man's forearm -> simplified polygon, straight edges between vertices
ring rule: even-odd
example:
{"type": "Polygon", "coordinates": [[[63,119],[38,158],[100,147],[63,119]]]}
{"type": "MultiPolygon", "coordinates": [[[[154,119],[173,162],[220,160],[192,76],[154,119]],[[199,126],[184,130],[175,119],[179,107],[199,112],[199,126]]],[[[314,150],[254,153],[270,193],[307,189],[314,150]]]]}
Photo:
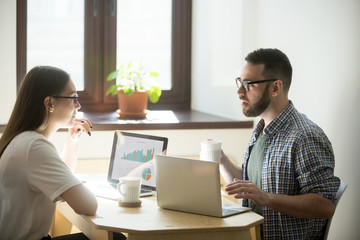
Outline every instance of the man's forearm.
{"type": "Polygon", "coordinates": [[[287,215],[299,218],[323,218],[328,219],[332,217],[335,211],[335,206],[330,200],[323,197],[317,194],[313,193],[307,193],[309,194],[297,195],[289,195],[269,194],[267,202],[265,205],[277,211],[287,215]]]}
{"type": "Polygon", "coordinates": [[[222,154],[221,158],[220,167],[220,171],[226,183],[228,184],[232,182],[233,182],[234,178],[242,179],[243,174],[242,169],[231,162],[225,154],[222,154]]]}

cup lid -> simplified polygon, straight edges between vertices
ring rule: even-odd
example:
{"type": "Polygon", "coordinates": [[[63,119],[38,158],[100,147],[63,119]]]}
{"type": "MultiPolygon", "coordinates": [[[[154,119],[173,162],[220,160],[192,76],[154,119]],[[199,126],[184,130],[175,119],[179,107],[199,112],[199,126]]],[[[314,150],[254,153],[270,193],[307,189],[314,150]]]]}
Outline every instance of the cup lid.
{"type": "Polygon", "coordinates": [[[201,148],[204,149],[220,150],[221,148],[221,142],[216,140],[208,139],[205,141],[201,142],[201,148]]]}

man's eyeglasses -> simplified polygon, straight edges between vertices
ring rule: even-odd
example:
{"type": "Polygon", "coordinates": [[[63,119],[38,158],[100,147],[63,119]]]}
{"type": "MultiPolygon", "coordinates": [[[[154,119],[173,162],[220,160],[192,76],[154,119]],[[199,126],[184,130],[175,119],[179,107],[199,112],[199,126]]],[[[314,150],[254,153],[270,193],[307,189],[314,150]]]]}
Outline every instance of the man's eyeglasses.
{"type": "Polygon", "coordinates": [[[73,99],[74,104],[80,103],[79,102],[79,97],[77,96],[51,96],[52,98],[56,98],[69,99],[73,99]]]}
{"type": "Polygon", "coordinates": [[[237,87],[240,88],[242,85],[246,91],[246,93],[249,89],[249,85],[253,84],[269,82],[275,81],[278,79],[271,79],[261,80],[253,81],[244,79],[244,80],[239,77],[235,79],[237,87]]]}

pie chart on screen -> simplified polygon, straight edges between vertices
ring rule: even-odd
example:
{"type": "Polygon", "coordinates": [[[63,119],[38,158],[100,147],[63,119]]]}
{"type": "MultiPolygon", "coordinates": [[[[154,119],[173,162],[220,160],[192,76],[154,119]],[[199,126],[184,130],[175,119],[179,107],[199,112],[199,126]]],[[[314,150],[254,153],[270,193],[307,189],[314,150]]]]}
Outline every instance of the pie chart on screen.
{"type": "Polygon", "coordinates": [[[149,168],[144,168],[143,172],[142,173],[142,179],[146,181],[149,181],[150,180],[152,176],[151,169],[149,168]]]}

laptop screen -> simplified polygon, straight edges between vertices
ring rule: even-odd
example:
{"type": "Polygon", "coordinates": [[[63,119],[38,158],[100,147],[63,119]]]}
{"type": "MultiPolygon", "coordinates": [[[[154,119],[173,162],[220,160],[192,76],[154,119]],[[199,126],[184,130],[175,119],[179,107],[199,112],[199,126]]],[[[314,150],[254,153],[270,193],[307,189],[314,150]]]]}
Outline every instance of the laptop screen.
{"type": "Polygon", "coordinates": [[[165,154],[167,147],[168,139],[164,137],[154,136],[142,134],[119,131],[115,131],[111,157],[108,174],[108,180],[110,183],[117,184],[120,177],[131,176],[141,177],[142,181],[142,185],[155,189],[156,183],[154,171],[154,156],[158,154],[165,154]]]}

